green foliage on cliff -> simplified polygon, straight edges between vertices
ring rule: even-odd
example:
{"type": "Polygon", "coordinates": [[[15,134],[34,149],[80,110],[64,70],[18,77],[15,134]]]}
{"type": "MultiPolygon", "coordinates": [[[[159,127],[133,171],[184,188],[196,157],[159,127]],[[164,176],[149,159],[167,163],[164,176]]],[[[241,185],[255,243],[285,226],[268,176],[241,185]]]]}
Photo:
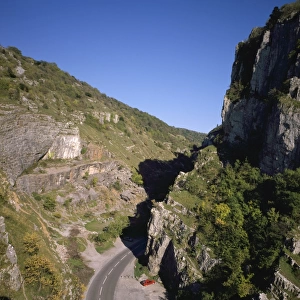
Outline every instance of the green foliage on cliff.
{"type": "MultiPolygon", "coordinates": [[[[199,244],[208,246],[213,252],[215,256],[222,260],[212,270],[204,274],[204,288],[200,293],[203,299],[213,295],[213,299],[239,299],[253,295],[261,290],[266,290],[275,271],[279,268],[283,255],[285,240],[297,227],[300,221],[300,189],[299,185],[300,175],[300,169],[293,171],[288,169],[282,174],[270,176],[261,173],[259,169],[251,166],[248,162],[242,163],[238,161],[232,166],[228,164],[225,168],[221,168],[217,158],[213,156],[213,149],[210,145],[210,151],[206,148],[200,151],[195,169],[179,182],[181,189],[171,193],[172,198],[182,204],[186,204],[180,200],[183,194],[185,198],[191,205],[184,205],[190,210],[194,211],[197,220],[194,224],[199,240],[199,244]]],[[[187,251],[193,257],[197,257],[198,246],[187,251]]],[[[285,272],[293,274],[291,266],[285,264],[285,272]]],[[[185,299],[182,292],[181,299],[185,299]]]]}
{"type": "MultiPolygon", "coordinates": [[[[300,13],[300,1],[295,1],[295,2],[284,5],[281,8],[275,7],[270,15],[270,16],[264,27],[257,27],[253,29],[247,40],[239,43],[236,49],[236,59],[233,68],[234,70],[232,80],[229,88],[226,93],[227,97],[234,102],[246,97],[253,95],[258,97],[263,95],[257,95],[256,91],[251,90],[250,84],[258,52],[264,35],[268,30],[272,32],[277,24],[279,27],[281,23],[297,17],[300,13]]],[[[289,61],[288,65],[293,66],[296,62],[297,56],[299,52],[299,43],[297,42],[295,46],[288,55],[289,61]]],[[[277,82],[277,89],[283,89],[277,82]]]]}
{"type": "Polygon", "coordinates": [[[283,5],[281,8],[275,7],[272,12],[269,19],[266,24],[267,28],[272,28],[278,21],[282,22],[282,21],[296,17],[298,14],[299,16],[300,8],[300,4],[299,0],[283,5]]]}

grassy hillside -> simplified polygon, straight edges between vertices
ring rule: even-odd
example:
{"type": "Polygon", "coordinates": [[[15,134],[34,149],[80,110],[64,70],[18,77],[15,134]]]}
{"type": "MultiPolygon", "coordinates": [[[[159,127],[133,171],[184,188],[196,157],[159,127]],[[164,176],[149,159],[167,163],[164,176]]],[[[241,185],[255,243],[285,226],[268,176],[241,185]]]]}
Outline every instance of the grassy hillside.
{"type": "Polygon", "coordinates": [[[139,110],[128,106],[119,101],[100,92],[85,82],[79,80],[58,68],[56,64],[43,61],[36,61],[31,58],[22,56],[21,50],[13,47],[4,48],[0,47],[0,103],[19,105],[27,107],[29,111],[53,116],[57,121],[70,122],[80,127],[81,137],[87,141],[103,145],[118,158],[127,161],[131,165],[137,166],[138,162],[147,158],[159,158],[168,159],[172,157],[172,152],[179,151],[190,148],[194,145],[200,146],[205,134],[169,126],[157,118],[139,110]]]}
{"type": "Polygon", "coordinates": [[[22,176],[54,176],[58,169],[62,171],[79,166],[78,171],[94,160],[114,162],[110,171],[104,170],[79,175],[75,182],[71,180],[63,186],[50,190],[45,190],[39,181],[40,191],[28,195],[9,185],[0,169],[0,217],[4,217],[5,231],[0,231],[0,298],[7,299],[73,299],[80,299],[94,271],[85,264],[81,254],[91,242],[100,253],[112,245],[114,240],[128,224],[128,216],[134,217],[137,204],[145,200],[147,196],[141,186],[143,182],[141,176],[137,171],[140,163],[146,160],[157,159],[164,161],[173,160],[179,152],[190,153],[190,149],[200,145],[205,135],[197,132],[172,127],[153,116],[130,107],[79,80],[58,68],[56,64],[24,57],[19,49],[12,47],[0,47],[0,110],[3,115],[13,110],[15,115],[26,113],[48,115],[57,121],[78,128],[83,145],[80,158],[73,160],[51,159],[51,157],[38,161],[24,171],[22,176]],[[10,275],[12,266],[18,266],[22,282],[22,288],[15,290],[11,284],[11,278],[18,278],[10,275]],[[7,244],[6,235],[9,243],[14,247],[17,257],[17,264],[11,264],[6,255],[7,244]],[[88,155],[91,148],[104,153],[93,158],[88,155]],[[131,200],[123,200],[120,195],[123,191],[131,200]]]}

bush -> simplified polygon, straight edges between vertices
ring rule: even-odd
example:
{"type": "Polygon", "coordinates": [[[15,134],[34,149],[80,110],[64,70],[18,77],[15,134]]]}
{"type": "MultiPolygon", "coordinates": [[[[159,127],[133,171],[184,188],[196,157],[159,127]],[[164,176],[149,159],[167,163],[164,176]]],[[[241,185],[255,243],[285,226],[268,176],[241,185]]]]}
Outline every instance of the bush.
{"type": "Polygon", "coordinates": [[[29,92],[29,88],[23,83],[20,83],[19,86],[20,89],[26,92],[29,92]]]}
{"type": "Polygon", "coordinates": [[[92,182],[91,180],[91,185],[94,187],[96,187],[98,180],[98,178],[97,177],[93,177],[92,182]]]}
{"type": "Polygon", "coordinates": [[[49,104],[45,103],[41,106],[45,109],[49,109],[48,105],[49,104]]]}
{"type": "Polygon", "coordinates": [[[113,188],[118,191],[121,191],[122,187],[121,188],[121,184],[118,180],[116,181],[112,184],[112,186],[113,188]]]}
{"type": "Polygon", "coordinates": [[[10,45],[7,49],[10,51],[15,52],[13,53],[17,54],[21,56],[22,54],[21,49],[20,51],[17,47],[11,46],[10,45]]]}
{"type": "Polygon", "coordinates": [[[60,219],[62,217],[60,213],[58,212],[54,212],[53,215],[55,218],[60,219]]]}
{"type": "Polygon", "coordinates": [[[42,199],[40,195],[38,193],[34,192],[33,191],[32,195],[35,200],[40,201],[42,199]]]}
{"type": "Polygon", "coordinates": [[[16,76],[10,67],[8,67],[7,72],[9,77],[14,78],[16,78],[16,76]]]}
{"type": "Polygon", "coordinates": [[[40,248],[39,245],[39,241],[40,239],[38,235],[34,232],[32,233],[28,233],[24,235],[23,242],[24,251],[28,254],[30,255],[34,255],[38,254],[40,248]]]}
{"type": "Polygon", "coordinates": [[[135,169],[132,174],[131,179],[134,183],[140,186],[143,185],[143,179],[141,174],[139,174],[135,169]]]}
{"type": "Polygon", "coordinates": [[[87,147],[83,147],[81,150],[81,154],[84,155],[87,151],[87,147]]]}
{"type": "Polygon", "coordinates": [[[56,202],[55,199],[51,198],[53,197],[47,196],[44,201],[43,205],[44,209],[45,209],[52,212],[55,211],[56,206],[56,202]]]}
{"type": "Polygon", "coordinates": [[[9,79],[5,78],[0,78],[0,91],[8,91],[9,87],[9,79]]]}

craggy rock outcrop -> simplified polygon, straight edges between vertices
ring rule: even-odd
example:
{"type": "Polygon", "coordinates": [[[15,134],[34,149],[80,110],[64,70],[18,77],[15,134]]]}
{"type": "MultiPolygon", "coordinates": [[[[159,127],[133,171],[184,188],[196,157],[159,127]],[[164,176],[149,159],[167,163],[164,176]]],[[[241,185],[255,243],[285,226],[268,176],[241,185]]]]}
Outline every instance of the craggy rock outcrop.
{"type": "Polygon", "coordinates": [[[25,170],[43,157],[48,153],[48,156],[52,155],[53,158],[73,158],[80,155],[81,146],[78,129],[70,128],[70,124],[64,124],[57,122],[50,116],[25,112],[24,109],[9,105],[1,105],[0,112],[0,134],[1,138],[0,151],[0,166],[5,172],[11,185],[14,185],[17,178],[25,170]]]}
{"type": "Polygon", "coordinates": [[[289,295],[287,293],[291,294],[296,298],[300,298],[300,289],[284,277],[280,272],[276,272],[275,275],[274,283],[272,283],[271,288],[271,292],[278,297],[279,295],[280,299],[290,299],[289,295]]]}
{"type": "Polygon", "coordinates": [[[299,237],[294,237],[292,238],[288,240],[287,239],[286,245],[292,253],[298,255],[296,254],[300,254],[300,241],[299,237]]]}
{"type": "Polygon", "coordinates": [[[82,146],[81,140],[79,134],[79,130],[76,126],[75,128],[68,128],[62,129],[53,142],[44,159],[50,158],[61,159],[72,159],[77,157],[80,156],[81,152],[82,146]]]}
{"type": "Polygon", "coordinates": [[[299,12],[284,20],[273,21],[263,28],[257,28],[253,30],[247,41],[239,43],[237,48],[231,76],[231,87],[224,99],[222,113],[224,140],[235,153],[236,157],[247,156],[265,172],[271,174],[282,171],[286,168],[294,169],[300,166],[300,109],[296,102],[300,100],[299,88],[300,84],[300,55],[298,42],[300,38],[300,25],[299,12]]]}
{"type": "MultiPolygon", "coordinates": [[[[205,246],[197,256],[197,260],[199,265],[195,265],[189,257],[186,251],[187,248],[195,249],[195,244],[200,242],[194,237],[194,229],[189,227],[172,211],[165,208],[165,203],[156,203],[151,210],[151,214],[148,226],[148,240],[146,254],[149,258],[148,267],[152,275],[159,275],[162,280],[169,291],[176,293],[177,289],[184,289],[186,286],[193,290],[199,287],[196,281],[202,277],[200,270],[205,272],[212,268],[218,261],[210,258],[208,251],[205,246]]],[[[167,205],[180,207],[180,204],[170,200],[167,205]]]]}
{"type": "Polygon", "coordinates": [[[80,164],[73,166],[66,165],[59,167],[52,167],[43,169],[37,168],[33,174],[24,174],[17,179],[16,184],[17,189],[28,194],[35,192],[39,193],[63,187],[66,183],[77,184],[83,181],[90,181],[92,177],[97,179],[97,185],[108,186],[112,184],[116,181],[120,181],[122,185],[126,186],[133,183],[129,179],[131,174],[124,168],[122,173],[118,168],[119,165],[117,161],[106,161],[104,162],[99,162],[80,164]]]}
{"type": "Polygon", "coordinates": [[[17,257],[16,252],[13,246],[8,243],[8,234],[5,229],[4,217],[0,216],[0,244],[2,244],[1,249],[6,248],[5,255],[4,253],[4,258],[1,258],[2,253],[0,253],[0,258],[2,263],[0,273],[0,286],[5,285],[11,289],[16,291],[20,289],[21,287],[22,280],[19,268],[17,262],[17,257]]]}
{"type": "Polygon", "coordinates": [[[59,131],[59,127],[51,117],[43,115],[37,115],[29,113],[21,114],[18,108],[12,107],[3,107],[2,105],[0,115],[0,134],[1,138],[0,151],[0,167],[4,170],[8,177],[11,184],[13,184],[18,176],[27,168],[37,161],[47,153],[59,131]]]}

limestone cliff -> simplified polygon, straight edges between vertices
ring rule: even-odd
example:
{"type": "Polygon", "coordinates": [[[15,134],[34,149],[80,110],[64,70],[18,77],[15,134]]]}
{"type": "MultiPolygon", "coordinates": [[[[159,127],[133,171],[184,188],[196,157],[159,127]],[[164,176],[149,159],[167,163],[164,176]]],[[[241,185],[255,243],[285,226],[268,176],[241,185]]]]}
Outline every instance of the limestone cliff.
{"type": "MultiPolygon", "coordinates": [[[[204,155],[205,151],[213,144],[217,146],[222,162],[233,162],[238,159],[247,160],[251,166],[259,167],[258,172],[273,174],[300,167],[300,96],[299,92],[300,82],[300,3],[298,1],[280,9],[275,8],[264,28],[254,28],[248,40],[240,43],[237,47],[232,71],[230,88],[225,95],[222,112],[222,126],[213,130],[203,144],[198,154],[198,160],[201,155],[202,160],[195,164],[195,169],[189,174],[180,173],[172,189],[179,187],[177,197],[185,204],[185,208],[171,199],[169,194],[162,203],[157,204],[152,208],[148,229],[148,238],[147,253],[149,257],[148,267],[153,275],[158,274],[171,292],[190,287],[198,281],[206,299],[226,299],[217,296],[218,290],[214,276],[225,261],[219,241],[210,244],[211,250],[205,244],[205,239],[215,236],[204,214],[210,210],[215,218],[219,203],[229,205],[232,200],[241,196],[239,206],[246,198],[246,193],[236,193],[227,186],[226,179],[217,180],[219,163],[216,159],[214,164],[210,164],[213,152],[204,155]],[[206,292],[205,281],[201,280],[202,275],[214,267],[209,298],[206,292]],[[193,215],[187,208],[195,200],[191,195],[187,196],[186,191],[198,197],[193,211],[197,214],[196,223],[203,225],[193,228],[193,215]],[[223,189],[227,191],[219,193],[214,191],[223,189]],[[218,253],[219,257],[214,257],[214,253],[218,253]]],[[[293,274],[298,274],[298,265],[287,255],[287,260],[277,253],[282,261],[264,279],[264,286],[257,288],[269,292],[272,296],[260,294],[260,299],[293,299],[299,296],[299,282],[284,270],[284,266],[293,274]]],[[[248,262],[243,265],[245,276],[237,294],[230,299],[239,299],[245,297],[244,291],[248,288],[248,293],[256,293],[247,282],[250,278],[249,271],[254,272],[248,262]]],[[[299,238],[291,238],[288,242],[291,253],[299,253],[299,238]]],[[[220,291],[229,283],[230,272],[226,269],[221,280],[220,291]]],[[[267,203],[273,196],[263,192],[261,197],[267,203]]],[[[275,208],[267,207],[265,213],[275,212],[275,208]]],[[[233,215],[237,216],[236,206],[232,205],[233,215]]],[[[240,212],[247,218],[244,205],[240,212]]],[[[232,258],[236,249],[231,249],[233,251],[227,256],[232,258]]],[[[229,177],[234,176],[229,164],[229,177]]],[[[238,231],[235,225],[231,235],[238,231]]],[[[238,239],[234,237],[231,244],[235,244],[238,239]]],[[[246,254],[247,250],[242,248],[241,253],[246,254]]],[[[256,289],[260,283],[254,281],[256,289]]],[[[228,242],[224,249],[230,249],[228,242]]],[[[215,231],[221,232],[220,226],[215,231]]],[[[257,197],[253,195],[250,202],[257,197]]],[[[264,192],[270,187],[266,185],[264,192]]],[[[216,218],[214,223],[220,222],[216,218]]],[[[288,225],[284,224],[280,230],[288,225]]],[[[237,249],[241,245],[234,245],[237,249]]],[[[234,182],[240,179],[235,178],[234,182]]]]}
{"type": "Polygon", "coordinates": [[[23,109],[19,107],[11,105],[1,105],[0,112],[0,134],[1,138],[0,153],[0,166],[5,172],[12,186],[19,175],[33,164],[45,156],[45,157],[69,159],[80,155],[81,145],[78,128],[72,128],[70,124],[55,121],[51,116],[39,114],[28,113],[23,109]]]}
{"type": "Polygon", "coordinates": [[[265,28],[255,28],[251,33],[247,41],[239,43],[236,49],[235,60],[232,68],[231,85],[225,97],[222,112],[222,125],[225,143],[235,152],[235,158],[247,157],[265,172],[271,174],[280,172],[287,168],[293,169],[300,166],[300,145],[299,141],[300,115],[299,103],[300,67],[300,24],[299,9],[287,14],[285,6],[280,10],[275,8],[265,28]]]}
{"type": "Polygon", "coordinates": [[[13,246],[9,242],[8,234],[6,230],[5,225],[4,217],[0,216],[0,245],[1,249],[0,256],[1,265],[0,274],[0,281],[1,285],[6,285],[13,290],[19,290],[21,286],[22,282],[22,277],[19,269],[16,252],[13,246]]]}
{"type": "Polygon", "coordinates": [[[148,227],[148,240],[146,254],[149,258],[148,267],[152,275],[159,275],[166,286],[171,293],[175,293],[180,289],[188,288],[192,290],[199,288],[199,281],[202,277],[202,273],[211,269],[219,261],[210,257],[208,248],[201,244],[196,236],[195,229],[188,226],[182,221],[178,214],[182,213],[187,216],[192,213],[187,211],[185,207],[176,202],[171,198],[167,198],[165,202],[156,204],[152,209],[148,227]],[[194,256],[187,253],[193,250],[196,252],[194,256]],[[198,250],[195,251],[196,245],[198,250]]]}

